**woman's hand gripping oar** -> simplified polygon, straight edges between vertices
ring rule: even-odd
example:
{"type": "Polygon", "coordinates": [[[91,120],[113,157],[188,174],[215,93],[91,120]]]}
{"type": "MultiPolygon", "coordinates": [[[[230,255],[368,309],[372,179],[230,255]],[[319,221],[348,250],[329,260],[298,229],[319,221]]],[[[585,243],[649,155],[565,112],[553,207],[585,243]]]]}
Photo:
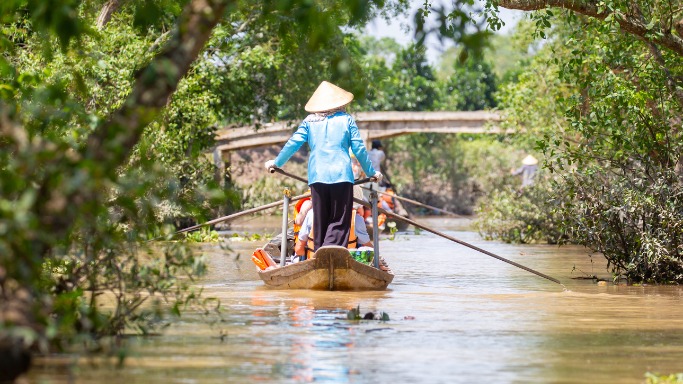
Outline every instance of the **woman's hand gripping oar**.
{"type": "MultiPolygon", "coordinates": [[[[563,285],[560,281],[547,275],[497,255],[478,247],[428,227],[405,217],[387,211],[381,208],[378,208],[379,212],[383,213],[389,217],[392,217],[396,219],[401,220],[416,227],[420,228],[447,239],[497,259],[537,275],[558,284],[563,285]]],[[[371,204],[359,199],[354,198],[354,202],[358,203],[366,207],[371,208],[371,204]]]]}

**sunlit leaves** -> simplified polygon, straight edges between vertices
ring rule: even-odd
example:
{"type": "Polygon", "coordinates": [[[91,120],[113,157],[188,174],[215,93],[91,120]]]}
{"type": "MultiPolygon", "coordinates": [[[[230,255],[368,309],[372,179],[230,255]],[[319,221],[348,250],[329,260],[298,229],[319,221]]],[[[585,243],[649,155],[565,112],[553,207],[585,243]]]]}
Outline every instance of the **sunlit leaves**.
{"type": "MultiPolygon", "coordinates": [[[[683,258],[677,232],[681,222],[672,218],[683,206],[678,198],[680,179],[676,174],[681,152],[680,124],[683,108],[680,99],[669,84],[682,73],[676,54],[660,50],[616,29],[613,20],[602,21],[565,16],[552,30],[553,38],[541,51],[528,70],[519,76],[520,83],[504,87],[502,102],[508,109],[508,123],[513,123],[527,132],[543,134],[543,140],[529,136],[546,155],[548,169],[558,176],[556,196],[561,203],[560,213],[567,232],[573,240],[605,254],[615,274],[621,274],[633,280],[666,282],[681,281],[681,272],[671,261],[683,258]]],[[[606,11],[621,6],[614,2],[601,4],[606,11]]],[[[537,16],[536,28],[547,28],[544,18],[537,16]]]]}

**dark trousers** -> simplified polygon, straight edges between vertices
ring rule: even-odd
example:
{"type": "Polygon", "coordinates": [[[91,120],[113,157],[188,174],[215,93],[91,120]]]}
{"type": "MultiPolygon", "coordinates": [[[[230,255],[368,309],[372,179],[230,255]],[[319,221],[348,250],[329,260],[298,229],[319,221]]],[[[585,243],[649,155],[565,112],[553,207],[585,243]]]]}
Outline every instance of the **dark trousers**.
{"type": "Polygon", "coordinates": [[[332,184],[314,183],[310,185],[312,198],[314,219],[313,223],[315,252],[322,246],[329,245],[336,245],[346,247],[348,242],[350,231],[352,210],[353,206],[353,184],[346,182],[332,184]]]}

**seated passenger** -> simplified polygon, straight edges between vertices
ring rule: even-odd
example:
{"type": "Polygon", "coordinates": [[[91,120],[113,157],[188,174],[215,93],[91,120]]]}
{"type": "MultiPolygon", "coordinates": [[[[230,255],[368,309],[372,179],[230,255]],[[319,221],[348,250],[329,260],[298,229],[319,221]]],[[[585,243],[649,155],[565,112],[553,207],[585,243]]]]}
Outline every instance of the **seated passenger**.
{"type": "Polygon", "coordinates": [[[380,206],[384,209],[388,211],[393,213],[395,209],[396,205],[395,200],[393,196],[395,193],[391,184],[388,184],[384,193],[380,194],[379,201],[380,199],[380,206]]]}
{"type": "MultiPolygon", "coordinates": [[[[295,255],[300,256],[302,260],[314,257],[314,242],[313,223],[314,217],[311,209],[306,216],[299,232],[299,238],[295,245],[295,255]]],[[[372,247],[373,245],[368,234],[363,217],[358,214],[357,209],[354,204],[354,208],[352,213],[353,217],[347,248],[352,249],[364,246],[372,247]]]]}
{"type": "MultiPolygon", "coordinates": [[[[312,202],[310,197],[302,199],[295,205],[295,217],[293,222],[294,226],[294,240],[296,244],[300,229],[307,214],[311,210],[312,206],[312,202]]],[[[310,193],[310,187],[305,193],[310,193]]]]}

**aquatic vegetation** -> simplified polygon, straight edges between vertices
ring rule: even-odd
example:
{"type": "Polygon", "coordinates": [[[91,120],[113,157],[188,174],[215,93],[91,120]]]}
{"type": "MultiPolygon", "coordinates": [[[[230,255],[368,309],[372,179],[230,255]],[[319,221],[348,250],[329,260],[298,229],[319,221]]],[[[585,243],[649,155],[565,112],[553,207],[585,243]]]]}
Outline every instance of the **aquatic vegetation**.
{"type": "Polygon", "coordinates": [[[230,235],[230,239],[234,240],[235,241],[257,241],[266,239],[270,239],[272,237],[268,234],[250,233],[244,232],[246,233],[234,233],[230,235]]]}
{"type": "Polygon", "coordinates": [[[353,308],[347,312],[347,320],[373,320],[388,321],[390,320],[389,315],[385,312],[374,313],[372,312],[368,312],[361,316],[360,306],[355,307],[357,308],[353,308]]]}
{"type": "Polygon", "coordinates": [[[672,374],[668,375],[660,375],[653,373],[649,372],[645,374],[646,384],[683,384],[683,373],[672,374]]]}
{"type": "Polygon", "coordinates": [[[390,221],[386,224],[389,229],[390,234],[389,236],[389,240],[395,240],[395,236],[398,230],[397,227],[396,223],[392,221],[390,221]]]}
{"type": "Polygon", "coordinates": [[[206,227],[205,227],[195,231],[189,232],[185,234],[185,240],[190,243],[212,243],[220,241],[220,236],[217,231],[211,229],[206,227]]]}

